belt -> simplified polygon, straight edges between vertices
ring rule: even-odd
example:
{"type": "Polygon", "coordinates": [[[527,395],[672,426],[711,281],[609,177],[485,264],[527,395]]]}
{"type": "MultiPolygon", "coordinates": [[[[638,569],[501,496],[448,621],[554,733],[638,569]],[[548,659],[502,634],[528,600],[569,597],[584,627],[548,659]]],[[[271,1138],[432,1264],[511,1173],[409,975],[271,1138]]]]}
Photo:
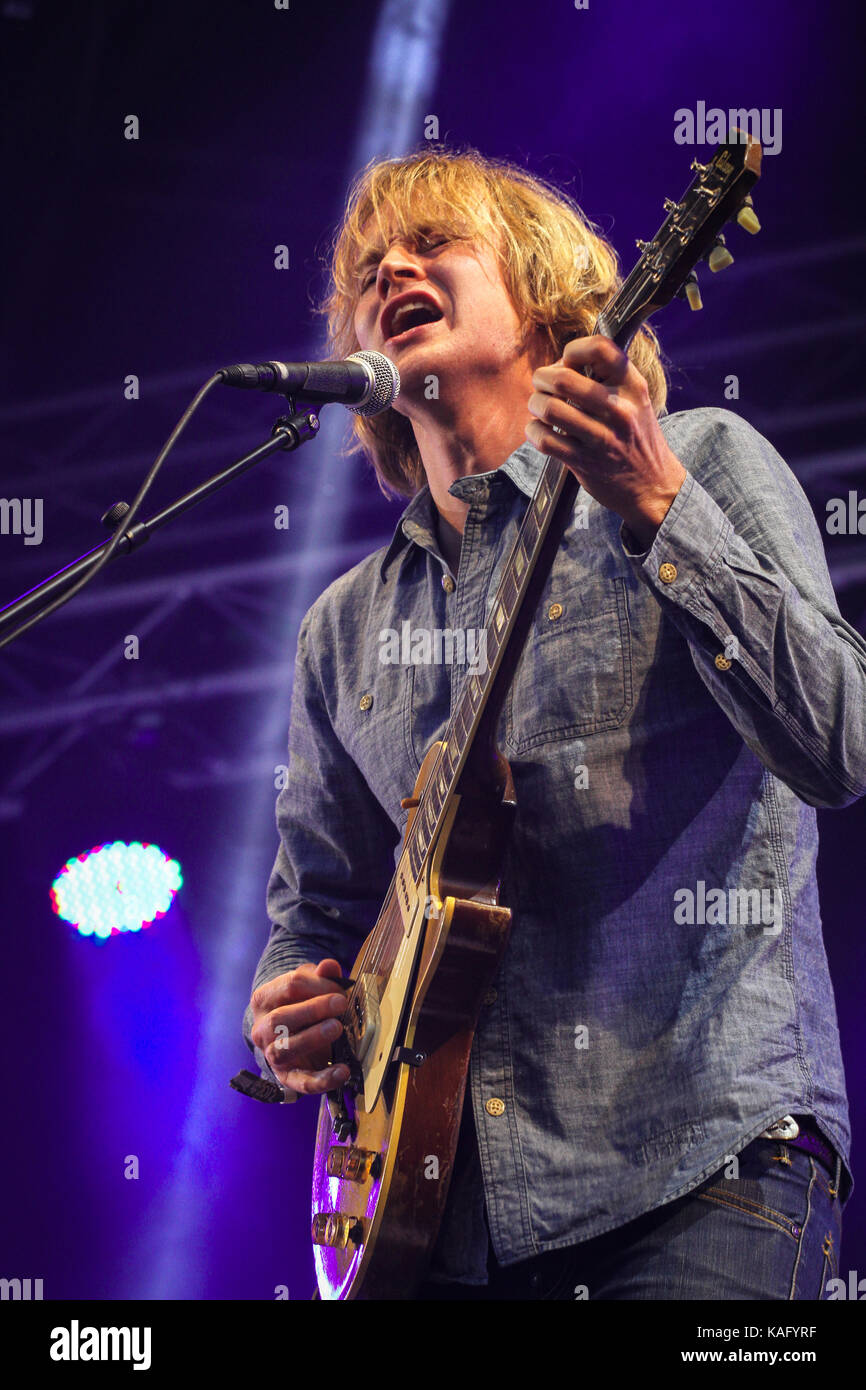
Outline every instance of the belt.
{"type": "Polygon", "coordinates": [[[822,1139],[812,1118],[808,1116],[795,1117],[787,1115],[778,1122],[761,1133],[760,1138],[786,1143],[821,1159],[830,1170],[831,1175],[835,1176],[836,1166],[836,1155],[833,1149],[822,1139]]]}

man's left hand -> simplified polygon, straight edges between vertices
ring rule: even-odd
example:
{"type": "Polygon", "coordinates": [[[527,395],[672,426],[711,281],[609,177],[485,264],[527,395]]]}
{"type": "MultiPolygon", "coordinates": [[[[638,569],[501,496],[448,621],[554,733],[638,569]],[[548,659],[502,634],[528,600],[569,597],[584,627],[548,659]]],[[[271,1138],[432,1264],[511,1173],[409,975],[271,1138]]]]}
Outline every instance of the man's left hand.
{"type": "Polygon", "coordinates": [[[666,442],[652,405],[647,382],[627,356],[609,339],[597,334],[568,341],[559,362],[535,370],[532,380],[535,388],[527,407],[534,418],[526,425],[526,437],[540,452],[558,458],[573,472],[586,491],[598,501],[619,515],[642,548],[648,549],[685,478],[686,470],[666,442]],[[585,367],[592,368],[592,379],[582,374],[585,367]]]}

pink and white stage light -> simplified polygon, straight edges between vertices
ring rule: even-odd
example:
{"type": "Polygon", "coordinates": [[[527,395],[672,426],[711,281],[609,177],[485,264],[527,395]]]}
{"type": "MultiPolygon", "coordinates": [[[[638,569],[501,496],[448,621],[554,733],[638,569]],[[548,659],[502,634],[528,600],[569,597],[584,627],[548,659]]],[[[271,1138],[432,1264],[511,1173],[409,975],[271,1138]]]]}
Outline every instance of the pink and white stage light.
{"type": "Polygon", "coordinates": [[[183,882],[180,864],[166,855],[157,845],[139,842],[127,843],[116,841],[98,846],[67,861],[52,885],[50,895],[54,912],[73,925],[81,935],[104,940],[121,933],[138,932],[166,914],[183,882]]]}

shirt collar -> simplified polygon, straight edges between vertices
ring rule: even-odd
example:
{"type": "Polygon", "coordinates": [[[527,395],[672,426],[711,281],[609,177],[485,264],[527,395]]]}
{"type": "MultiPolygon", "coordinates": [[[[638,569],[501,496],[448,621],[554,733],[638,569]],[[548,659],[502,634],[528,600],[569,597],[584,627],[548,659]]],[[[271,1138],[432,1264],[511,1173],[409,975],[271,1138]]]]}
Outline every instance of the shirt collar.
{"type": "MultiPolygon", "coordinates": [[[[468,502],[499,492],[511,484],[528,497],[533,495],[547,457],[526,441],[512,453],[499,468],[480,474],[469,475],[455,481],[449,489],[450,494],[468,502]]],[[[429,488],[426,484],[411,500],[398,521],[393,536],[380,565],[380,577],[384,583],[389,565],[410,541],[438,554],[439,550],[436,537],[436,511],[429,488]]]]}

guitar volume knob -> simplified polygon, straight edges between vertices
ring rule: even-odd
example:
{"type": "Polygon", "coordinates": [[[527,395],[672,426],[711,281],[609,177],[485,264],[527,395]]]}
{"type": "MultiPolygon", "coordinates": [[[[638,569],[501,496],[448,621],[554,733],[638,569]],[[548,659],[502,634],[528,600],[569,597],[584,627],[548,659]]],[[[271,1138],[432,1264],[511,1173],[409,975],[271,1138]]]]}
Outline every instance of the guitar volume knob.
{"type": "Polygon", "coordinates": [[[342,1178],[354,1182],[363,1182],[370,1178],[377,1178],[381,1169],[381,1156],[377,1152],[353,1146],[331,1146],[326,1159],[326,1171],[329,1177],[342,1178]]]}

